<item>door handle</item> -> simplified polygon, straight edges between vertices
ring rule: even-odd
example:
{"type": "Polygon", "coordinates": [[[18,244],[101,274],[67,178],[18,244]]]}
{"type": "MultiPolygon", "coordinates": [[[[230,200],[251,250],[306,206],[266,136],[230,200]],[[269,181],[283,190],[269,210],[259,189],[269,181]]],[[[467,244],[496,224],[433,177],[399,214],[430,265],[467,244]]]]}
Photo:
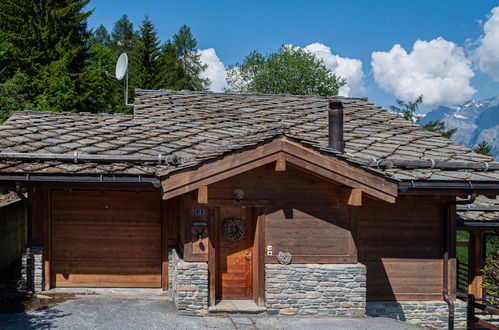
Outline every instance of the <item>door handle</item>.
{"type": "Polygon", "coordinates": [[[251,252],[247,255],[245,255],[246,260],[251,262],[252,260],[252,251],[249,251],[251,252]]]}

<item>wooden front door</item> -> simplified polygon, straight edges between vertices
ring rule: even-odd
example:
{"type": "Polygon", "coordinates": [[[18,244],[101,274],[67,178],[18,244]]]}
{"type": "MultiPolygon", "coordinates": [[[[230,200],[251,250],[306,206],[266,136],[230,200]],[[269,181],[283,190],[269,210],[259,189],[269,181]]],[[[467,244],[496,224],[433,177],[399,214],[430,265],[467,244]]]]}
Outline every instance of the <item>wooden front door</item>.
{"type": "Polygon", "coordinates": [[[216,299],[253,299],[253,251],[254,223],[251,208],[231,207],[220,207],[215,227],[217,240],[217,265],[218,269],[217,274],[216,299]]]}

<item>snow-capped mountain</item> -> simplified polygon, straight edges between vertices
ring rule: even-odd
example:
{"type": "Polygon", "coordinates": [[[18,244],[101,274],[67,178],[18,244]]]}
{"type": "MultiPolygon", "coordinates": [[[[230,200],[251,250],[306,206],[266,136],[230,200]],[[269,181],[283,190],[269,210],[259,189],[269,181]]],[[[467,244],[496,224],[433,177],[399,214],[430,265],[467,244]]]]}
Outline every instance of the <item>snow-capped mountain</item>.
{"type": "Polygon", "coordinates": [[[431,121],[444,121],[446,129],[457,128],[457,132],[452,137],[453,140],[472,149],[482,141],[486,141],[492,145],[492,153],[495,159],[499,161],[499,95],[494,97],[482,100],[470,100],[461,105],[455,106],[441,106],[431,111],[417,122],[423,125],[431,121]]]}

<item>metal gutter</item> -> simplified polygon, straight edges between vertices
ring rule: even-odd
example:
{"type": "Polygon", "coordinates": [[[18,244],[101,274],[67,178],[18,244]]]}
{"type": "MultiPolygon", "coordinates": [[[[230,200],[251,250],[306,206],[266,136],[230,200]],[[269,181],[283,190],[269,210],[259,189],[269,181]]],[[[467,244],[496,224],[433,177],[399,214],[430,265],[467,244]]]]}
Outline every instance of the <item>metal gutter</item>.
{"type": "Polygon", "coordinates": [[[398,186],[400,192],[406,192],[409,190],[463,190],[467,191],[484,190],[499,190],[499,181],[436,181],[427,180],[429,181],[419,180],[408,180],[406,181],[401,181],[398,186]]]}
{"type": "Polygon", "coordinates": [[[396,159],[379,159],[375,158],[369,159],[364,158],[363,161],[367,163],[366,165],[370,167],[375,167],[381,169],[389,169],[393,168],[408,169],[430,169],[453,170],[480,170],[485,172],[495,170],[499,170],[499,162],[473,161],[442,160],[429,159],[427,160],[418,160],[396,159]]]}
{"type": "Polygon", "coordinates": [[[156,188],[161,188],[160,180],[155,177],[138,175],[131,176],[103,175],[59,175],[37,174],[9,174],[0,174],[0,181],[12,182],[13,183],[19,182],[40,183],[94,183],[117,184],[150,184],[156,188]]]}
{"type": "Polygon", "coordinates": [[[13,160],[36,161],[59,161],[77,163],[93,162],[94,163],[119,163],[123,162],[140,163],[155,163],[159,165],[165,164],[168,165],[179,165],[192,159],[175,154],[167,155],[159,154],[155,156],[150,156],[142,155],[138,156],[128,155],[115,155],[107,154],[109,155],[82,154],[75,152],[71,154],[30,153],[0,153],[0,160],[13,160]]]}

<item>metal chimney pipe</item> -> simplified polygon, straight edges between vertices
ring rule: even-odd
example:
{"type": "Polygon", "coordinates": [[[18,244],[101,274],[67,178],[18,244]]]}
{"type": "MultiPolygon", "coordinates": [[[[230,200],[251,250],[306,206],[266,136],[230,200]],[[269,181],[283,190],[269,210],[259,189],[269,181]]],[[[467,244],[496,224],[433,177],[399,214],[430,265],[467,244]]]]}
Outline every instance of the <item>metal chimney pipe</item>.
{"type": "Polygon", "coordinates": [[[343,125],[343,106],[342,102],[338,101],[330,101],[329,104],[328,118],[329,126],[329,147],[334,150],[343,153],[345,144],[344,140],[343,125]]]}

